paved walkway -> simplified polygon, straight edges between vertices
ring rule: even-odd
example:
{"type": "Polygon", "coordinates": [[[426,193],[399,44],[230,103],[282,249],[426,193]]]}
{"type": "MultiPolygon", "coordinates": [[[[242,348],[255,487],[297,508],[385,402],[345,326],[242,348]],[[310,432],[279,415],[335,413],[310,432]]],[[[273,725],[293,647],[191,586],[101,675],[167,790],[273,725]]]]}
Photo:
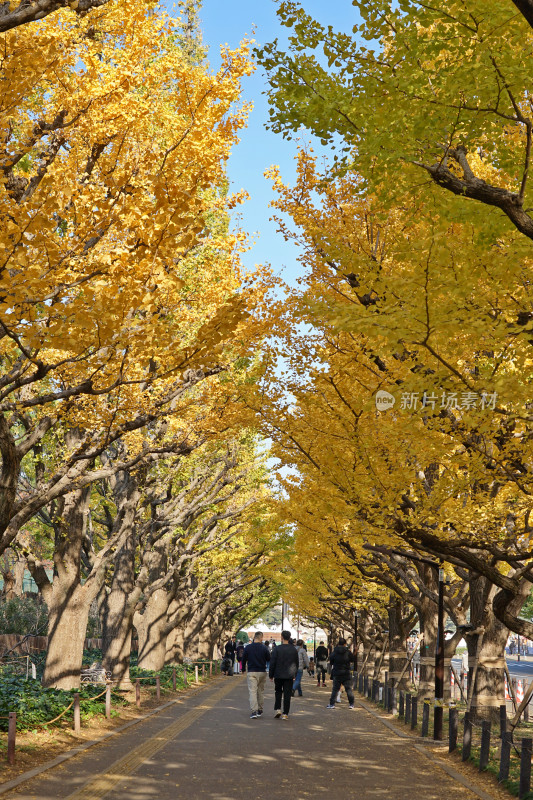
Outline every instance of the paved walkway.
{"type": "Polygon", "coordinates": [[[475,796],[417,751],[411,743],[397,737],[361,707],[350,712],[345,701],[333,711],[325,710],[330,690],[315,688],[309,678],[304,687],[304,698],[294,698],[290,720],[273,719],[273,689],[268,680],[265,714],[257,720],[249,720],[246,683],[244,677],[223,678],[137,725],[2,796],[19,800],[183,800],[278,800],[286,798],[293,800],[321,797],[356,797],[360,800],[383,798],[390,800],[474,800],[475,796]]]}

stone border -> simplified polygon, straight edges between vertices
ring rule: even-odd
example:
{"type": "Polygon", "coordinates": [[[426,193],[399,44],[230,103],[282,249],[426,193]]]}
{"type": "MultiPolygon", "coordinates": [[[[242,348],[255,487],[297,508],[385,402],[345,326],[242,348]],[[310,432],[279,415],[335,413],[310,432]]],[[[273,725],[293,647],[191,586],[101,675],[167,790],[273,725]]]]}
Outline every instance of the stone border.
{"type": "Polygon", "coordinates": [[[200,685],[192,691],[186,692],[141,716],[132,720],[94,740],[91,740],[78,747],[72,749],[54,759],[34,768],[7,782],[0,784],[0,795],[4,794],[12,789],[29,780],[51,769],[81,753],[93,746],[102,743],[107,739],[120,733],[150,717],[155,715],[167,708],[181,702],[188,697],[193,697],[213,683],[219,683],[220,677],[206,684],[200,685]]]}
{"type": "Polygon", "coordinates": [[[460,773],[447,764],[447,763],[427,750],[427,745],[436,746],[448,746],[445,742],[439,742],[425,738],[412,736],[402,731],[385,719],[371,707],[356,697],[356,703],[362,708],[378,720],[386,727],[401,738],[406,739],[411,741],[416,751],[423,755],[444,771],[451,777],[470,791],[482,800],[495,800],[495,798],[484,790],[472,783],[460,773]],[[426,746],[422,747],[423,742],[426,746]]]}

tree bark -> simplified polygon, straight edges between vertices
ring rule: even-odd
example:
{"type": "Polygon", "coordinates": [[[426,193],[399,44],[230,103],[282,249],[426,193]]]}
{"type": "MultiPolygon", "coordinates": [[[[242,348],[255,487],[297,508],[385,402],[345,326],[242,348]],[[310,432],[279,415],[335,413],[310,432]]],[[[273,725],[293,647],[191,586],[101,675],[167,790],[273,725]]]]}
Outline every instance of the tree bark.
{"type": "Polygon", "coordinates": [[[425,596],[421,596],[418,610],[420,625],[420,630],[423,635],[423,639],[420,648],[420,678],[418,696],[421,701],[425,699],[433,699],[435,696],[435,655],[437,636],[437,628],[438,624],[437,613],[437,608],[434,602],[425,596]]]}
{"type": "MultiPolygon", "coordinates": [[[[88,489],[73,491],[64,497],[58,505],[58,512],[56,516],[56,548],[54,554],[54,573],[52,583],[48,582],[43,585],[43,596],[49,610],[48,647],[43,678],[43,686],[67,689],[79,688],[85,636],[90,608],[93,597],[81,583],[81,551],[86,525],[90,493],[88,489]]],[[[35,573],[38,584],[43,578],[42,574],[35,573]]]]}

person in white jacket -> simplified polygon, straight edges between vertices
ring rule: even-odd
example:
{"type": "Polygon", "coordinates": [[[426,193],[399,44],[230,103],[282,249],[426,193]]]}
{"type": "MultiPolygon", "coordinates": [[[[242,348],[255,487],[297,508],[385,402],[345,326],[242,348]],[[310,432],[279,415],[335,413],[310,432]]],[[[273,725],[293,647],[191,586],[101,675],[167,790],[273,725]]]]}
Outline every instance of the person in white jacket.
{"type": "Polygon", "coordinates": [[[304,669],[308,668],[309,664],[309,658],[307,652],[304,647],[304,643],[302,639],[299,639],[296,643],[298,654],[298,669],[294,680],[292,693],[293,697],[297,691],[300,697],[303,695],[301,685],[301,681],[304,669]]]}

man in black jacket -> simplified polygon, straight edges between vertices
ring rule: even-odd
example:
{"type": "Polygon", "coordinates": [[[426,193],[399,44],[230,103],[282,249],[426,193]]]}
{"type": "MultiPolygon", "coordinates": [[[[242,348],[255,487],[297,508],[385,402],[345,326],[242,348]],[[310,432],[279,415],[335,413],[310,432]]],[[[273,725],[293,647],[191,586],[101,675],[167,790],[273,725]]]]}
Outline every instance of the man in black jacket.
{"type": "Polygon", "coordinates": [[[322,687],[326,686],[325,680],[326,670],[329,654],[327,649],[322,640],[316,650],[316,654],[315,658],[316,662],[317,678],[317,687],[320,687],[321,681],[321,675],[322,677],[322,687]]]}
{"type": "Polygon", "coordinates": [[[329,703],[327,708],[332,710],[335,709],[335,700],[342,684],[345,688],[350,710],[354,708],[354,697],[352,689],[351,669],[351,665],[354,661],[354,656],[346,646],[346,639],[340,638],[329,659],[332,666],[333,687],[329,703]]]}
{"type": "Polygon", "coordinates": [[[299,660],[297,649],[290,642],[290,631],[282,631],[281,636],[282,641],[280,645],[273,650],[270,658],[269,675],[270,680],[274,680],[275,688],[275,694],[274,717],[279,718],[288,719],[292,694],[293,680],[297,673],[299,660]],[[283,695],[283,716],[281,711],[282,697],[283,695]]]}

